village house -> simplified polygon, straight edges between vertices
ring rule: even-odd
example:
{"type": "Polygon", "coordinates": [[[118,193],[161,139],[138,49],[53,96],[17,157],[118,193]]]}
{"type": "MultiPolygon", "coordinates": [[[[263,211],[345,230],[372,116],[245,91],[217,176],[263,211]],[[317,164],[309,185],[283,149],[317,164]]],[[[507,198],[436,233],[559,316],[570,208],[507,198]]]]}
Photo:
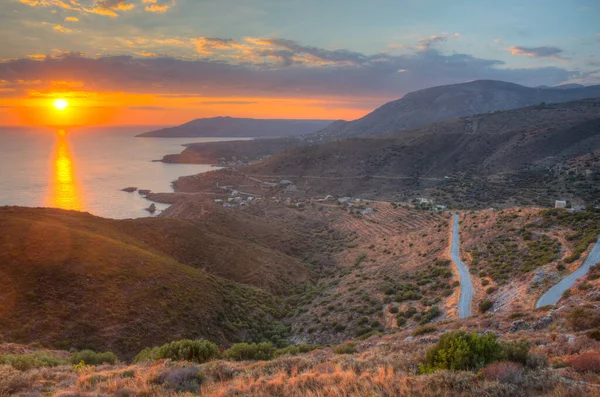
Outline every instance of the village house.
{"type": "Polygon", "coordinates": [[[556,200],[555,203],[555,208],[566,208],[567,206],[567,201],[563,200],[556,200]]]}

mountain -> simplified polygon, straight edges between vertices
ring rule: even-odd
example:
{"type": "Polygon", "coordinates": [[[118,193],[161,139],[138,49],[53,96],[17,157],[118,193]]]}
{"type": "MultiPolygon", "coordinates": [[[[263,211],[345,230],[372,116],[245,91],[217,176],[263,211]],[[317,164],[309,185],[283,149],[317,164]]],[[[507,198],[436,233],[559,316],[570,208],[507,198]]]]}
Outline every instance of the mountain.
{"type": "Polygon", "coordinates": [[[239,170],[245,174],[291,179],[299,186],[305,186],[313,194],[361,195],[372,199],[401,197],[430,189],[446,189],[445,199],[464,205],[472,199],[480,203],[499,202],[532,193],[542,205],[562,195],[588,200],[600,197],[600,158],[600,98],[548,105],[541,105],[513,110],[452,119],[415,129],[378,135],[370,138],[358,138],[339,140],[311,146],[290,149],[239,170]],[[579,160],[578,173],[586,172],[583,178],[574,178],[568,174],[569,163],[579,160]],[[533,194],[534,188],[543,188],[547,191],[533,194]]]}
{"type": "Polygon", "coordinates": [[[181,163],[212,163],[220,161],[226,164],[232,160],[248,162],[278,153],[286,148],[298,147],[350,137],[362,137],[394,131],[407,130],[454,118],[496,111],[508,110],[545,103],[557,103],[589,98],[600,97],[600,85],[586,87],[573,85],[551,88],[531,88],[515,84],[499,81],[480,80],[471,82],[430,88],[410,93],[398,100],[388,103],[359,119],[350,122],[335,121],[316,133],[278,139],[261,139],[243,142],[218,142],[190,144],[181,155],[169,155],[162,161],[181,163]]]}
{"type": "Polygon", "coordinates": [[[243,234],[243,228],[225,233],[226,225],[214,233],[204,225],[188,220],[157,218],[118,221],[100,218],[84,213],[63,210],[2,207],[0,211],[0,295],[0,326],[3,336],[11,341],[28,343],[36,341],[51,346],[64,346],[102,350],[110,349],[118,354],[130,357],[144,347],[184,338],[207,338],[223,345],[237,341],[261,341],[267,333],[272,337],[281,326],[278,319],[284,309],[278,294],[308,279],[309,271],[300,262],[281,252],[260,244],[258,233],[253,242],[243,234]]]}
{"type": "Polygon", "coordinates": [[[452,118],[495,111],[509,110],[543,103],[555,103],[590,98],[600,97],[600,85],[587,87],[575,85],[568,85],[551,88],[531,88],[507,82],[487,80],[479,80],[471,82],[430,88],[410,93],[398,100],[387,103],[365,116],[357,120],[329,125],[311,137],[312,141],[337,139],[347,137],[358,137],[414,128],[452,118]]]}
{"type": "Polygon", "coordinates": [[[182,125],[148,132],[138,135],[138,137],[164,137],[168,138],[191,137],[261,137],[266,138],[294,136],[304,134],[310,134],[323,128],[332,122],[331,120],[277,119],[263,119],[220,117],[213,118],[204,118],[196,119],[182,125]]]}

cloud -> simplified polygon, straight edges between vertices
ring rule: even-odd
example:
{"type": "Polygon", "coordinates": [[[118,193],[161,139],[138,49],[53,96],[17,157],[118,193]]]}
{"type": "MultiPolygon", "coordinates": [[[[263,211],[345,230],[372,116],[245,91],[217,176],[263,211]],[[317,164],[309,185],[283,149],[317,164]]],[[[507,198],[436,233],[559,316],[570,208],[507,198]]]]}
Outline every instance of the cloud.
{"type": "Polygon", "coordinates": [[[439,35],[434,35],[430,37],[419,40],[419,44],[417,48],[422,51],[427,51],[439,44],[447,41],[452,38],[456,38],[460,37],[460,33],[455,33],[452,35],[447,34],[439,35]]]}
{"type": "MultiPolygon", "coordinates": [[[[135,3],[132,1],[138,1],[145,6],[144,9],[149,12],[158,13],[163,13],[176,4],[176,0],[86,0],[82,2],[79,0],[18,0],[22,3],[34,7],[48,7],[59,8],[67,10],[76,11],[82,14],[95,14],[112,17],[118,17],[120,12],[128,11],[135,8],[135,3]]],[[[77,21],[77,17],[67,17],[66,21],[77,21]]]]}
{"type": "Polygon", "coordinates": [[[197,103],[200,105],[248,105],[261,103],[257,101],[245,101],[235,100],[227,101],[223,100],[225,101],[202,101],[197,103]]]}
{"type": "Polygon", "coordinates": [[[133,9],[135,7],[134,4],[128,2],[128,0],[98,0],[95,5],[92,9],[87,11],[102,15],[108,15],[106,16],[116,17],[119,15],[116,11],[125,11],[133,9]]]}
{"type": "Polygon", "coordinates": [[[512,46],[506,49],[511,52],[512,55],[525,55],[529,57],[539,58],[543,58],[566,59],[561,56],[563,50],[557,47],[550,46],[532,47],[512,46]]]}
{"type": "Polygon", "coordinates": [[[219,50],[225,50],[237,48],[241,48],[241,45],[237,44],[231,39],[214,38],[202,37],[190,40],[195,46],[198,53],[205,55],[209,55],[219,50]]]}
{"type": "Polygon", "coordinates": [[[169,10],[173,6],[175,5],[176,1],[174,0],[143,0],[143,3],[146,4],[145,9],[147,11],[157,13],[163,13],[169,10]]]}
{"type": "Polygon", "coordinates": [[[79,20],[79,18],[70,16],[68,17],[66,17],[65,20],[67,22],[78,22],[79,20]]]}
{"type": "MultiPolygon", "coordinates": [[[[557,67],[529,68],[508,68],[503,61],[479,58],[466,54],[445,54],[433,49],[394,56],[387,54],[368,55],[344,50],[329,50],[300,45],[292,41],[280,39],[263,39],[258,44],[240,49],[240,57],[227,61],[219,59],[181,59],[163,56],[153,57],[109,56],[94,58],[68,53],[50,56],[40,60],[24,58],[0,62],[0,79],[10,82],[4,87],[15,89],[14,96],[48,89],[50,81],[77,81],[85,83],[79,91],[144,93],[160,95],[250,98],[254,97],[335,98],[393,99],[412,91],[429,87],[481,79],[502,80],[531,86],[544,85],[556,85],[569,80],[585,77],[579,72],[557,67]],[[287,53],[265,53],[263,58],[257,55],[260,51],[287,51],[287,53]],[[16,80],[29,81],[41,79],[37,84],[19,84],[16,80]],[[289,61],[270,61],[269,56],[278,56],[289,61]]],[[[201,48],[230,48],[235,44],[227,39],[203,38],[201,48]]]]}
{"type": "Polygon", "coordinates": [[[52,28],[55,30],[64,33],[71,33],[72,31],[72,29],[64,27],[65,26],[60,25],[56,25],[52,28]]]}

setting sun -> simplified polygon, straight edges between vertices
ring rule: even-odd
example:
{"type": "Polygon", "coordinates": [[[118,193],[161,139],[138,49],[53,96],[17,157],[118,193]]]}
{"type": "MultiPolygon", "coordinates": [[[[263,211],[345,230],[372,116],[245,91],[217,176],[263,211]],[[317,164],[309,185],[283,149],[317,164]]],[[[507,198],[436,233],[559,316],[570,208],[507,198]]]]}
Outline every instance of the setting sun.
{"type": "Polygon", "coordinates": [[[56,99],[53,103],[53,105],[56,109],[61,111],[66,109],[68,107],[69,103],[64,99],[56,99]]]}

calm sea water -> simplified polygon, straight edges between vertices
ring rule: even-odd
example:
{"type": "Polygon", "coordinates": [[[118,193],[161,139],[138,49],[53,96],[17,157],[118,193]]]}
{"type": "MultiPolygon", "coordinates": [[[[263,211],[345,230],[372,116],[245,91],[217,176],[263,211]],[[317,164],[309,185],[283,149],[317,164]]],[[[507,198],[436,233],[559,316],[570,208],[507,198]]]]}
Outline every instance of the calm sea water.
{"type": "MultiPolygon", "coordinates": [[[[149,216],[145,209],[152,203],[136,193],[128,193],[120,190],[127,187],[136,187],[157,192],[173,192],[171,183],[179,177],[214,170],[210,165],[167,164],[151,161],[161,159],[163,155],[182,152],[185,143],[233,140],[225,138],[135,138],[134,136],[152,128],[118,128],[105,128],[64,130],[0,128],[0,205],[14,205],[34,207],[52,207],[85,211],[107,218],[122,219],[149,216]]],[[[158,213],[169,206],[157,203],[158,213]]]]}

